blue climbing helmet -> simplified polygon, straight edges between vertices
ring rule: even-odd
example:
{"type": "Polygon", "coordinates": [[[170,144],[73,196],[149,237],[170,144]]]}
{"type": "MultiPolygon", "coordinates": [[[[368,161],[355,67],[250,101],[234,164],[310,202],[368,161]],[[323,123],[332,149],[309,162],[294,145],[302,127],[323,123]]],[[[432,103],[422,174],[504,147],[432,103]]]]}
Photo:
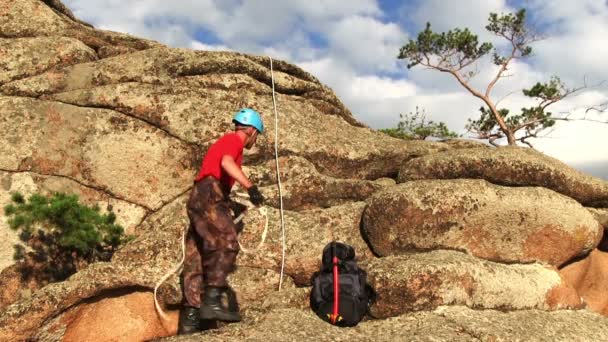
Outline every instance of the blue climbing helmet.
{"type": "Polygon", "coordinates": [[[252,109],[248,108],[244,108],[236,112],[232,121],[239,124],[247,126],[251,126],[257,129],[259,133],[263,133],[264,129],[263,121],[262,120],[260,114],[256,111],[252,109]]]}

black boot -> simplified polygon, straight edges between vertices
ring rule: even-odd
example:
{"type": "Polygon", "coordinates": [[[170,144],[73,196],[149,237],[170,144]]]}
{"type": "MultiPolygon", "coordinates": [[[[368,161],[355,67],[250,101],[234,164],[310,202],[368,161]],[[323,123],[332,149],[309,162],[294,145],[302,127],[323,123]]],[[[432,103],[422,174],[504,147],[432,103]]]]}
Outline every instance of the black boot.
{"type": "Polygon", "coordinates": [[[194,307],[188,306],[183,306],[180,310],[179,314],[178,335],[182,335],[195,333],[200,331],[199,309],[194,307]]]}
{"type": "Polygon", "coordinates": [[[225,288],[209,286],[205,286],[204,293],[204,297],[201,304],[200,313],[200,318],[203,320],[217,320],[229,322],[237,322],[241,320],[238,310],[230,310],[235,307],[230,302],[232,298],[230,297],[229,289],[225,288]],[[222,299],[224,298],[228,303],[224,304],[222,299]]]}

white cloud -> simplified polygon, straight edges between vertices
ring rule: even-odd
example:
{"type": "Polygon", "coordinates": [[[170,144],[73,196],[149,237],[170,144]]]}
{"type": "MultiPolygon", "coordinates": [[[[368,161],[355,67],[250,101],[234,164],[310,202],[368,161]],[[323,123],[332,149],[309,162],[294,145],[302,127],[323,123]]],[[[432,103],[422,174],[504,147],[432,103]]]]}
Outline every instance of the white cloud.
{"type": "Polygon", "coordinates": [[[231,51],[231,49],[224,45],[211,45],[202,43],[198,41],[193,40],[192,42],[191,40],[190,48],[197,50],[218,51],[231,51]]]}
{"type": "Polygon", "coordinates": [[[330,26],[327,35],[329,43],[330,54],[337,58],[341,58],[343,62],[349,63],[356,70],[360,72],[381,71],[394,71],[397,67],[397,61],[396,57],[400,46],[406,42],[407,36],[396,24],[392,23],[385,24],[375,18],[356,16],[346,17],[330,26]]]}

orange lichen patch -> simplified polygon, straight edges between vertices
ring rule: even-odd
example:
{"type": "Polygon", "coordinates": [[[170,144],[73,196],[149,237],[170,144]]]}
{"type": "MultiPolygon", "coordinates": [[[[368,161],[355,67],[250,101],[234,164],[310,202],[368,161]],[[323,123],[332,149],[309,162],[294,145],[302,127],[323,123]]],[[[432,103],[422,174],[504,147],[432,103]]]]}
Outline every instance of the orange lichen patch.
{"type": "Polygon", "coordinates": [[[440,287],[443,282],[440,275],[437,273],[424,273],[416,276],[408,282],[406,287],[405,298],[409,305],[414,309],[431,309],[443,304],[443,299],[438,295],[440,287]]]}
{"type": "Polygon", "coordinates": [[[505,258],[497,249],[495,245],[492,244],[493,238],[487,230],[474,227],[466,227],[462,233],[462,240],[468,251],[474,256],[488,260],[496,260],[505,258]]]}
{"type": "Polygon", "coordinates": [[[564,282],[562,277],[562,284],[555,286],[548,291],[545,297],[545,302],[551,310],[562,309],[580,309],[584,307],[584,304],[576,289],[564,282]]]}
{"type": "Polygon", "coordinates": [[[153,175],[149,175],[151,176],[146,177],[145,182],[150,186],[149,190],[153,193],[157,193],[159,190],[159,186],[160,182],[159,178],[153,175]]]}
{"type": "Polygon", "coordinates": [[[61,169],[65,164],[65,160],[54,160],[46,158],[40,157],[34,157],[33,164],[35,170],[40,173],[45,174],[52,174],[61,169]]]}
{"type": "Polygon", "coordinates": [[[558,266],[579,253],[585,244],[585,240],[581,240],[577,239],[577,233],[570,234],[552,225],[545,225],[543,228],[528,236],[524,242],[523,247],[523,261],[528,261],[538,260],[546,262],[554,266],[558,266]]]}
{"type": "Polygon", "coordinates": [[[321,262],[320,260],[301,259],[286,263],[285,268],[285,273],[292,277],[295,283],[301,285],[311,285],[311,279],[310,275],[319,270],[321,262]]]}
{"type": "Polygon", "coordinates": [[[86,173],[82,171],[87,168],[86,162],[82,160],[73,160],[71,167],[70,175],[74,177],[79,177],[85,174],[86,173]]]}
{"type": "Polygon", "coordinates": [[[473,296],[477,289],[477,285],[475,279],[468,273],[465,274],[460,276],[455,279],[462,287],[469,297],[473,296]]]}
{"type": "Polygon", "coordinates": [[[147,114],[155,110],[153,109],[155,108],[147,106],[143,104],[137,104],[133,109],[133,113],[138,116],[145,116],[145,114],[147,114]]]}
{"type": "Polygon", "coordinates": [[[62,80],[65,76],[66,75],[62,72],[47,72],[45,76],[49,82],[53,82],[62,80]]]}
{"type": "Polygon", "coordinates": [[[47,115],[47,119],[49,123],[56,124],[60,124],[62,120],[62,116],[60,112],[53,106],[49,106],[48,108],[47,115]]]}
{"type": "Polygon", "coordinates": [[[37,290],[46,284],[39,284],[36,280],[32,279],[28,280],[24,279],[19,264],[14,264],[2,270],[0,274],[0,310],[20,299],[25,293],[37,290]]]}

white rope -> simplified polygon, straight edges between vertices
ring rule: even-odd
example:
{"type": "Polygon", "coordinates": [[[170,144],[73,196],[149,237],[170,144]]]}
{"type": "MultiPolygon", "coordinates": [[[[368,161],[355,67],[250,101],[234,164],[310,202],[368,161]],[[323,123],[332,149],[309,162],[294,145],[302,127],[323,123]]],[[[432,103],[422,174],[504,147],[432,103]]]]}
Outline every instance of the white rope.
{"type": "Polygon", "coordinates": [[[162,309],[159,304],[157,298],[157,293],[158,289],[168,278],[180,270],[185,260],[186,248],[186,229],[182,233],[182,257],[176,267],[162,277],[160,281],[155,285],[154,292],[154,301],[157,312],[161,318],[163,323],[169,320],[166,314],[162,309]]]}
{"type": "MultiPolygon", "coordinates": [[[[245,253],[245,254],[249,254],[260,249],[264,243],[266,239],[268,230],[269,222],[267,211],[268,210],[264,207],[260,207],[259,210],[261,214],[261,215],[265,217],[265,221],[264,228],[261,239],[257,246],[255,248],[251,249],[247,249],[241,244],[240,240],[237,240],[241,251],[245,253]]],[[[246,213],[241,213],[234,221],[235,224],[239,223],[244,217],[246,213]]]]}
{"type": "Polygon", "coordinates": [[[271,74],[272,88],[272,94],[273,104],[275,116],[275,156],[276,166],[278,185],[279,194],[280,210],[280,216],[282,247],[282,255],[280,275],[279,286],[278,290],[280,291],[282,287],[283,277],[284,273],[285,257],[285,252],[286,248],[285,241],[285,233],[284,224],[283,207],[282,190],[279,167],[278,152],[278,116],[275,95],[275,86],[274,81],[273,64],[272,59],[269,55],[270,63],[271,74]]]}

